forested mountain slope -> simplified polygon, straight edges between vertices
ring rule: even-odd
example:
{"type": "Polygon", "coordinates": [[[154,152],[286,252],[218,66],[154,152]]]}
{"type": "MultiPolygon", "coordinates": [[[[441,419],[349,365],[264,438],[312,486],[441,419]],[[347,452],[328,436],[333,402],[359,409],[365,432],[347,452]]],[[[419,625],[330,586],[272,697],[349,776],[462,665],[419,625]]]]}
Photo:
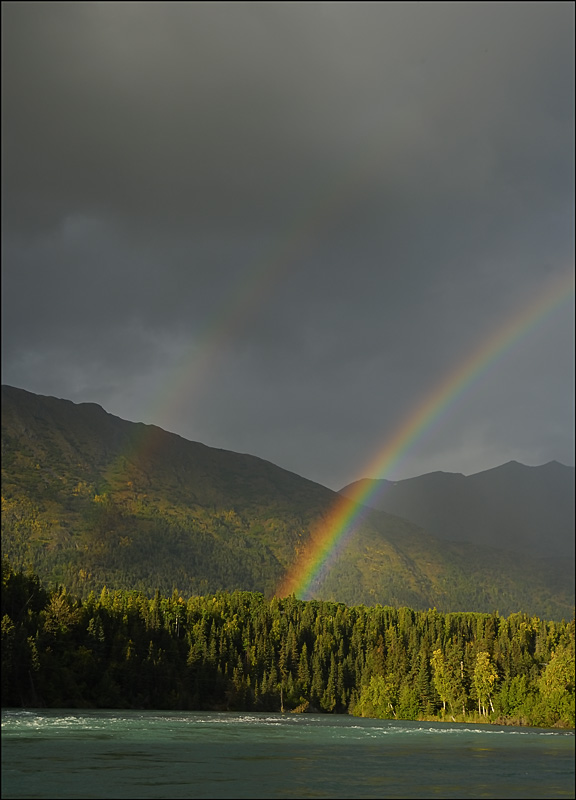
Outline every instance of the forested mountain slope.
{"type": "MultiPolygon", "coordinates": [[[[11,387],[2,387],[2,549],[15,568],[32,567],[43,580],[60,582],[82,596],[101,588],[172,592],[174,586],[187,595],[233,590],[256,591],[272,597],[297,556],[340,497],[337,493],[256,457],[220,450],[187,440],[156,427],[120,420],[98,406],[36,395],[11,387]]],[[[384,604],[424,609],[515,612],[523,611],[551,619],[572,618],[574,602],[572,565],[509,554],[498,550],[443,542],[404,519],[381,512],[371,512],[351,536],[316,594],[319,598],[353,604],[384,604]]]]}

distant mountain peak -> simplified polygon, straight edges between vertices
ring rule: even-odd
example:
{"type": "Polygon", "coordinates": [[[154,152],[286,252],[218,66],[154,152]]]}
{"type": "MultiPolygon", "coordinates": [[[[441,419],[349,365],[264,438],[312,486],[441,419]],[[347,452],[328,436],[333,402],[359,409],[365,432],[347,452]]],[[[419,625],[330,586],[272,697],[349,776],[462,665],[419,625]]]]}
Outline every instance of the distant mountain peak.
{"type": "Polygon", "coordinates": [[[541,467],[549,469],[561,469],[563,470],[570,469],[574,470],[574,466],[570,467],[556,460],[552,460],[546,463],[541,467]]]}
{"type": "MultiPolygon", "coordinates": [[[[499,466],[467,476],[457,473],[435,472],[393,483],[394,491],[385,491],[380,481],[373,481],[374,491],[365,485],[365,505],[396,515],[422,527],[438,538],[504,548],[516,552],[529,552],[540,557],[574,558],[574,467],[567,467],[555,460],[539,466],[527,466],[514,459],[499,466]]],[[[356,484],[342,488],[341,494],[348,496],[356,484]]]]}

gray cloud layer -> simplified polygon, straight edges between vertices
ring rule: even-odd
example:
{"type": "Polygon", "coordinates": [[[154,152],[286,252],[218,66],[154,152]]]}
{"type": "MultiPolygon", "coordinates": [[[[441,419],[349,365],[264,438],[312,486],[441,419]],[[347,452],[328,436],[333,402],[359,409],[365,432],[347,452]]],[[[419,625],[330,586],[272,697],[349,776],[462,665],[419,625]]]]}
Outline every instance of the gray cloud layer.
{"type": "MultiPolygon", "coordinates": [[[[334,488],[354,479],[412,408],[481,341],[558,276],[574,270],[574,8],[572,3],[9,3],[3,3],[3,382],[77,401],[95,401],[124,418],[152,422],[207,444],[253,453],[334,488]]],[[[472,473],[514,458],[531,464],[556,459],[573,464],[573,306],[569,300],[491,367],[408,452],[397,477],[438,469],[472,473]]]]}

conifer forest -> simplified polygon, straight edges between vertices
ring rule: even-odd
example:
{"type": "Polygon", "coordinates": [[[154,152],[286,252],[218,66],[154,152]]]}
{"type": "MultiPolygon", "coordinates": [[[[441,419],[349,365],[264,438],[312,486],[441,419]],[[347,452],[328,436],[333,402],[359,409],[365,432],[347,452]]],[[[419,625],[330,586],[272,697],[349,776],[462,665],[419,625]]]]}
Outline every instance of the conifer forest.
{"type": "Polygon", "coordinates": [[[39,707],[311,712],[413,720],[471,721],[549,727],[574,727],[575,621],[547,621],[527,614],[445,613],[379,606],[353,606],[325,601],[300,601],[293,596],[267,599],[260,593],[234,591],[184,598],[175,589],[171,596],[105,589],[81,599],[60,586],[48,590],[34,573],[17,571],[4,558],[2,604],[2,706],[39,707]]]}

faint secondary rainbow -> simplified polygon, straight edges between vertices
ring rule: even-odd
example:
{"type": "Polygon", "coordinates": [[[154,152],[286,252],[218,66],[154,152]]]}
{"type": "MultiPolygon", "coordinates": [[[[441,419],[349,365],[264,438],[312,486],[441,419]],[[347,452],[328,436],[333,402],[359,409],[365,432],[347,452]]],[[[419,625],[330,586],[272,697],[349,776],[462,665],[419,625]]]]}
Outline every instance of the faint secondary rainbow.
{"type": "Polygon", "coordinates": [[[290,268],[336,223],[338,215],[362,198],[366,182],[370,180],[382,154],[378,141],[375,146],[366,146],[339,169],[332,179],[320,185],[285,222],[284,226],[254,261],[247,266],[232,285],[223,287],[222,298],[206,316],[205,323],[194,335],[192,340],[183,350],[170,372],[170,378],[150,403],[150,418],[169,420],[186,401],[200,393],[217,367],[217,363],[226,353],[235,336],[254,318],[260,308],[264,307],[269,297],[278,291],[290,268]]]}
{"type": "MultiPolygon", "coordinates": [[[[186,402],[192,407],[194,400],[210,382],[211,375],[216,371],[219,360],[227,353],[229,344],[279,287],[288,270],[338,218],[339,214],[361,197],[366,181],[370,179],[381,153],[379,146],[365,148],[342,167],[332,180],[325,183],[287,220],[284,228],[252,263],[244,270],[234,283],[223,288],[221,299],[207,315],[204,324],[195,333],[191,341],[182,348],[182,353],[170,370],[168,378],[151,399],[145,418],[158,420],[158,424],[170,429],[170,422],[186,402]]],[[[151,458],[157,451],[163,438],[162,431],[151,424],[134,432],[131,444],[108,467],[105,477],[122,481],[131,460],[135,458],[151,458]]]]}
{"type": "MultiPolygon", "coordinates": [[[[549,314],[574,294],[574,274],[570,272],[546,287],[540,294],[481,342],[457,367],[444,377],[402,421],[393,434],[365,467],[361,476],[385,477],[391,468],[395,466],[413,444],[448,407],[458,399],[462,392],[512,346],[521,337],[530,331],[549,314]]],[[[313,530],[307,547],[299,556],[279,587],[276,594],[282,597],[293,594],[304,599],[308,599],[338,555],[342,546],[367,513],[366,504],[379,488],[370,481],[361,481],[348,497],[342,497],[336,502],[320,525],[313,530]]]]}

